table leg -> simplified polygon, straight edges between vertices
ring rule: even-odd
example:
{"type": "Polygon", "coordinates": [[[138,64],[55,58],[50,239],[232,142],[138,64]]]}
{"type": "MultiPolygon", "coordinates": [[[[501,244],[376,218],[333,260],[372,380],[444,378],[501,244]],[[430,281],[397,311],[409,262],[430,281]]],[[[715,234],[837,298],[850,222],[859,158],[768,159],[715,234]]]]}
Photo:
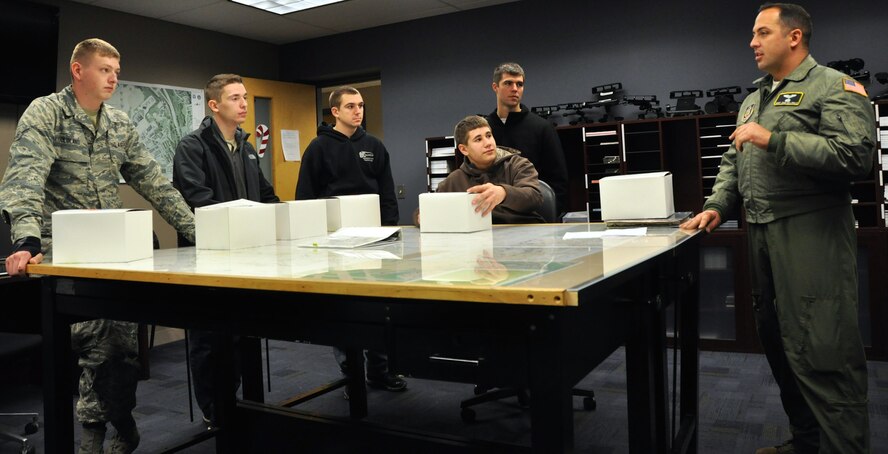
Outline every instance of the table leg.
{"type": "Polygon", "coordinates": [[[560,337],[557,317],[552,317],[547,322],[533,326],[531,332],[529,367],[532,438],[532,450],[536,453],[566,453],[573,452],[574,442],[572,395],[572,386],[565,377],[565,365],[564,350],[560,337]]]}
{"type": "Polygon", "coordinates": [[[72,371],[71,356],[71,336],[70,325],[65,318],[56,312],[56,299],[55,294],[56,278],[47,277],[42,279],[41,297],[42,301],[43,347],[43,366],[44,382],[43,386],[44,412],[43,418],[44,428],[45,452],[52,453],[71,452],[74,446],[72,391],[71,386],[72,371]]]}

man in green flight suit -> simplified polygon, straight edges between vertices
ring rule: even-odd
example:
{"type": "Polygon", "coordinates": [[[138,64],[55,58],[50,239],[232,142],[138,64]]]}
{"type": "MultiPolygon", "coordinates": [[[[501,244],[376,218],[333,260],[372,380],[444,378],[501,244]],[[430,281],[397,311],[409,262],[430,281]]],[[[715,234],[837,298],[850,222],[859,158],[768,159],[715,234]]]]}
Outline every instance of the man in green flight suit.
{"type": "MultiPolygon", "coordinates": [[[[45,253],[50,254],[52,236],[51,213],[63,209],[123,208],[118,188],[120,175],[138,193],[151,203],[161,216],[189,240],[194,241],[194,220],[192,212],[180,194],[163,174],[160,167],[140,141],[137,131],[125,113],[105,104],[116,88],[120,69],[120,54],[112,45],[99,38],[83,40],[74,49],[70,64],[72,83],[60,92],[36,99],[25,111],[17,125],[14,141],[11,146],[9,163],[0,187],[0,211],[4,221],[11,225],[12,252],[6,259],[6,269],[12,276],[26,273],[28,264],[41,263],[45,253]]],[[[72,324],[71,341],[83,371],[79,383],[80,397],[76,406],[77,419],[83,424],[79,453],[102,453],[107,422],[116,428],[108,453],[129,453],[136,449],[140,438],[131,412],[135,406],[138,372],[136,323],[98,319],[72,324]]]]}
{"type": "Polygon", "coordinates": [[[779,3],[761,6],[750,43],[758,68],[768,74],[754,82],[759,89],[748,96],[741,107],[731,146],[722,158],[712,196],[704,204],[703,211],[681,227],[710,231],[719,226],[728,211],[741,204],[746,211],[753,304],[759,337],[781,393],[782,402],[790,424],[792,439],[780,446],[758,449],[757,454],[786,453],[869,453],[870,445],[867,406],[867,367],[858,324],[858,289],[856,259],[856,235],[849,188],[851,181],[865,177],[871,170],[875,145],[874,113],[863,86],[845,74],[817,64],[809,53],[811,18],[801,6],[779,3]]]}

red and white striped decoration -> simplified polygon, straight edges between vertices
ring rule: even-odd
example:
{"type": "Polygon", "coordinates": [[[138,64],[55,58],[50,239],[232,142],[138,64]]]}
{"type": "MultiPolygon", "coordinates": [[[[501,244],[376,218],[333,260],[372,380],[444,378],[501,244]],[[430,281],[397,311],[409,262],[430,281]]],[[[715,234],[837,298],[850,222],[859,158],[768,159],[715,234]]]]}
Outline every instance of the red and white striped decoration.
{"type": "Polygon", "coordinates": [[[256,129],[257,153],[260,158],[264,157],[268,144],[270,134],[268,126],[263,124],[259,124],[256,129]]]}

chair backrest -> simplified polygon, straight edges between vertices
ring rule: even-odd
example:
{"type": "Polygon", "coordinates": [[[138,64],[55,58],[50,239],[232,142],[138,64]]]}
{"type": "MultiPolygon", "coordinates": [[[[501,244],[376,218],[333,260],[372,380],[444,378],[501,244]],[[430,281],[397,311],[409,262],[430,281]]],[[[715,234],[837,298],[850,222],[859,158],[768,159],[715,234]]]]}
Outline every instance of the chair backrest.
{"type": "Polygon", "coordinates": [[[12,248],[10,236],[10,229],[8,225],[0,218],[0,260],[0,272],[5,272],[5,259],[11,252],[12,248]]]}
{"type": "Polygon", "coordinates": [[[547,223],[554,223],[558,222],[557,206],[556,201],[556,196],[554,190],[547,183],[542,180],[539,180],[539,188],[543,198],[543,203],[540,210],[540,215],[544,218],[547,223]]]}

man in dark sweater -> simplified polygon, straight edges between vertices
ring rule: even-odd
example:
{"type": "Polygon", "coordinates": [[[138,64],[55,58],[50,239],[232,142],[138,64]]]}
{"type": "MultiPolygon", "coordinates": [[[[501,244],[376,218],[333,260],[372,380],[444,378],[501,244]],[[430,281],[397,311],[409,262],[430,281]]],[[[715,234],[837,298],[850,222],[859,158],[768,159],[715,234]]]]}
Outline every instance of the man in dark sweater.
{"type": "MultiPolygon", "coordinates": [[[[349,86],[336,88],[330,95],[329,102],[331,113],[336,119],[333,127],[323,123],[318,127],[317,136],[307,147],[303,156],[296,189],[296,200],[315,199],[342,195],[379,194],[381,222],[385,225],[398,225],[399,215],[388,151],[380,140],[366,132],[361,126],[363,120],[364,102],[359,90],[349,86]]],[[[367,350],[366,355],[366,381],[369,386],[390,391],[404,391],[408,385],[403,377],[388,372],[388,362],[385,353],[367,350]]],[[[350,374],[346,367],[345,353],[337,348],[335,354],[344,375],[350,374]]]]}
{"type": "Polygon", "coordinates": [[[531,161],[539,174],[539,179],[544,181],[552,187],[556,194],[559,214],[567,210],[568,175],[561,143],[553,126],[546,120],[531,112],[529,108],[521,103],[524,91],[525,75],[523,68],[516,63],[510,62],[501,64],[494,70],[492,87],[497,99],[497,108],[486,117],[498,145],[518,149],[523,157],[531,161]]]}
{"type": "MultiPolygon", "coordinates": [[[[195,208],[238,199],[245,199],[266,203],[280,202],[272,186],[264,176],[260,168],[258,155],[248,139],[250,135],[239,127],[245,121],[247,112],[247,93],[241,77],[233,74],[219,74],[209,80],[205,89],[207,103],[213,115],[205,118],[198,129],[183,137],[177,146],[173,162],[173,185],[179,190],[190,207],[195,208]]],[[[189,330],[189,352],[196,398],[208,426],[213,425],[214,416],[213,405],[214,400],[212,360],[212,332],[189,330]]],[[[192,245],[180,235],[179,245],[192,245]]],[[[225,340],[236,343],[240,339],[235,337],[225,340]]],[[[239,377],[232,377],[235,382],[239,382],[239,377]]]]}
{"type": "Polygon", "coordinates": [[[296,200],[313,199],[344,195],[378,194],[380,198],[380,212],[382,225],[398,225],[399,215],[388,151],[380,140],[366,132],[361,126],[363,120],[364,102],[358,90],[351,87],[340,87],[331,93],[330,100],[331,112],[336,119],[334,127],[323,123],[318,127],[317,136],[307,147],[302,159],[296,191],[296,200]]]}

